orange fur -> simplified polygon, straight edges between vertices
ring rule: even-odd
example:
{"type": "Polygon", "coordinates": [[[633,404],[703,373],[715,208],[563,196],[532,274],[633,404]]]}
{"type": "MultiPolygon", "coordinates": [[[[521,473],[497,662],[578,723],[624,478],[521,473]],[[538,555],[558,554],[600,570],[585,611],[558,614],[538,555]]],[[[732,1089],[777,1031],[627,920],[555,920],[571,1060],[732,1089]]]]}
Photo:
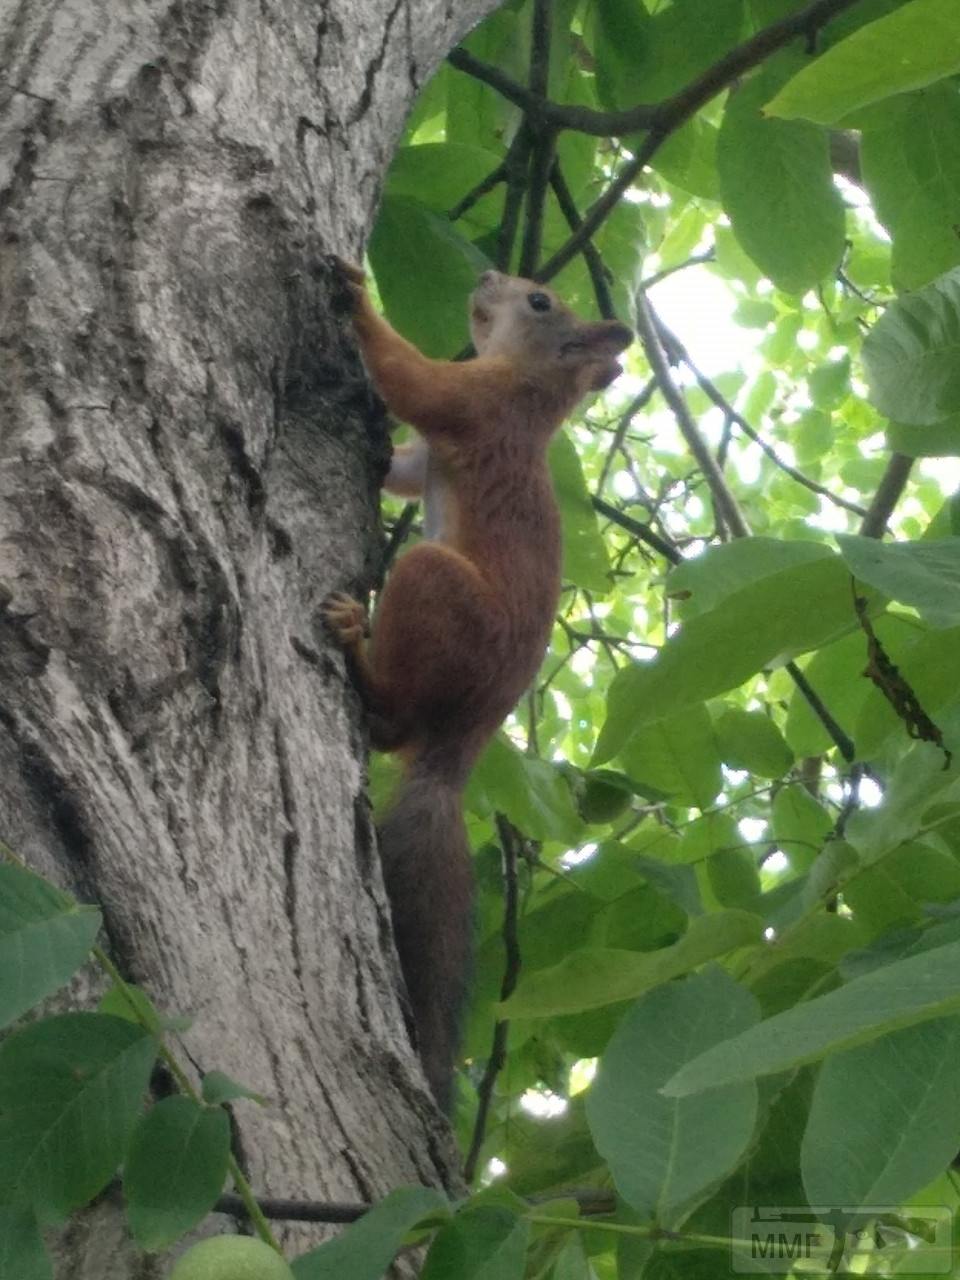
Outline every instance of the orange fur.
{"type": "Polygon", "coordinates": [[[409,778],[380,836],[397,940],[428,1075],[438,1099],[447,1100],[469,932],[469,861],[458,798],[474,760],[533,679],[546,650],[560,588],[560,525],[546,460],[548,440],[587,391],[607,385],[620,370],[615,358],[633,337],[618,321],[582,322],[545,286],[494,272],[484,273],[471,301],[471,325],[478,357],[463,363],[430,360],[394,331],[372,307],[357,269],[343,266],[355,295],[355,329],[369,374],[391,412],[417,429],[423,440],[396,460],[394,486],[409,494],[425,487],[428,539],[403,554],[387,579],[366,646],[360,605],[340,595],[327,601],[326,619],[348,654],[367,709],[374,746],[402,753],[409,778]],[[443,822],[423,818],[434,810],[443,822]]]}

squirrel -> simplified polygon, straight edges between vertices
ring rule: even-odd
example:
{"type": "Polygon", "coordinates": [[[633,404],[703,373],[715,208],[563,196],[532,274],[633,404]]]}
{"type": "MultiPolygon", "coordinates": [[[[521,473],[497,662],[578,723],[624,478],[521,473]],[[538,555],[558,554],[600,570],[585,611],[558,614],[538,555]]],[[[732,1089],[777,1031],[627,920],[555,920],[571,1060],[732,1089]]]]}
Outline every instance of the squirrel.
{"type": "Polygon", "coordinates": [[[401,555],[386,578],[366,645],[364,605],[340,592],[327,597],[322,608],[327,625],[345,653],[366,712],[372,747],[398,753],[404,763],[404,781],[379,831],[380,852],[396,942],[426,1077],[440,1106],[448,1111],[471,948],[473,874],[460,798],[472,765],[535,676],[546,651],[561,588],[561,531],[545,450],[552,435],[587,392],[606,388],[622,370],[615,357],[633,341],[633,331],[618,321],[583,322],[543,283],[485,270],[469,300],[469,317],[476,358],[462,363],[427,358],[377,314],[364,287],[364,271],[337,260],[352,294],[354,328],[367,371],[390,413],[419,432],[417,443],[396,449],[384,487],[405,497],[424,496],[426,539],[401,555]]]}

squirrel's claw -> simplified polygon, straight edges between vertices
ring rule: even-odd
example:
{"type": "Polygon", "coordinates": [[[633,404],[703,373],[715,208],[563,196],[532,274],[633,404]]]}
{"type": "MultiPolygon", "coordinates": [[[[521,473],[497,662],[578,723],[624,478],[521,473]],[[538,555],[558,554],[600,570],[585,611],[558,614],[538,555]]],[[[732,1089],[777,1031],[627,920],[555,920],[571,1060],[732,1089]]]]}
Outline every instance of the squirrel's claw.
{"type": "Polygon", "coordinates": [[[363,605],[344,592],[332,592],[325,599],[321,607],[321,611],[325,624],[333,637],[345,650],[355,646],[363,639],[366,628],[366,612],[363,605]]]}
{"type": "Polygon", "coordinates": [[[338,255],[332,254],[330,258],[331,263],[352,286],[364,286],[366,279],[366,274],[363,268],[349,262],[338,255]]]}

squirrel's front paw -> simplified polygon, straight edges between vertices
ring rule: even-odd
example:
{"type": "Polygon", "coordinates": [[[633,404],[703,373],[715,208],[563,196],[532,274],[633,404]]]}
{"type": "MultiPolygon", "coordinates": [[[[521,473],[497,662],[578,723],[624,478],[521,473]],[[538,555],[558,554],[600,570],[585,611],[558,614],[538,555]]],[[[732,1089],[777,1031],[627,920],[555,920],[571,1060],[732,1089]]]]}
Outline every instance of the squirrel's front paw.
{"type": "Polygon", "coordinates": [[[338,255],[330,255],[332,263],[351,285],[364,286],[366,278],[366,274],[363,268],[349,262],[338,255]]]}
{"type": "Polygon", "coordinates": [[[362,604],[344,592],[333,592],[326,597],[321,607],[322,616],[330,633],[340,646],[345,649],[356,648],[362,641],[366,627],[366,612],[362,604]]]}

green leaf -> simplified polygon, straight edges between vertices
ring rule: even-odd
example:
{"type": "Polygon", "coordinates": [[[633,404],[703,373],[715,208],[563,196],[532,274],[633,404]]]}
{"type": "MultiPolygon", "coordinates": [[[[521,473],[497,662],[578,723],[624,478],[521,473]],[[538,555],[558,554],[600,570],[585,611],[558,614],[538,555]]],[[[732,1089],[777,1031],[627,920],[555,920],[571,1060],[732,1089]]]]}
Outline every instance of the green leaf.
{"type": "Polygon", "coordinates": [[[619,1192],[634,1209],[668,1227],[678,1222],[680,1211],[736,1166],[752,1137],[757,1111],[756,1087],[752,1082],[738,1083],[707,1097],[665,1098],[660,1088],[686,1062],[716,1044],[742,1032],[757,1022],[759,1011],[755,998],[717,967],[680,982],[675,982],[648,994],[629,1011],[602,1056],[596,1078],[587,1096],[587,1118],[598,1150],[608,1163],[619,1192]]]}
{"type": "Polygon", "coordinates": [[[956,212],[960,194],[960,92],[952,82],[893,100],[871,111],[861,137],[861,161],[864,183],[872,198],[878,217],[893,237],[892,274],[897,288],[919,288],[960,263],[960,239],[956,231],[956,212]]]}
{"type": "Polygon", "coordinates": [[[851,817],[845,829],[845,837],[857,850],[862,864],[866,866],[875,862],[902,843],[912,839],[922,832],[924,816],[936,802],[955,797],[960,790],[959,761],[954,759],[948,769],[944,750],[930,742],[917,742],[898,763],[887,783],[882,805],[873,810],[860,810],[851,817]]]}
{"type": "Polygon", "coordinates": [[[740,845],[718,850],[698,871],[705,888],[703,894],[705,905],[748,909],[756,903],[761,891],[760,876],[754,851],[748,847],[742,847],[742,838],[740,845]]]}
{"type": "Polygon", "coordinates": [[[882,414],[898,422],[923,426],[936,424],[960,411],[960,269],[955,269],[917,292],[901,297],[887,308],[863,343],[863,358],[870,385],[872,402],[882,414]]]}
{"type": "MultiPolygon", "coordinates": [[[[496,150],[502,146],[503,138],[512,136],[515,122],[519,117],[519,110],[491,88],[470,75],[447,66],[446,137],[448,141],[496,150]]],[[[463,47],[482,61],[494,64],[517,81],[526,77],[529,55],[529,24],[521,21],[512,6],[505,5],[472,31],[463,42],[463,47]]]]}
{"type": "Polygon", "coordinates": [[[831,126],[850,113],[875,101],[922,87],[960,70],[960,31],[955,0],[913,0],[895,12],[865,26],[831,48],[797,74],[765,108],[767,114],[787,119],[800,117],[831,126]]]}
{"type": "Polygon", "coordinates": [[[555,492],[562,519],[563,547],[563,579],[587,590],[605,595],[610,589],[609,563],[605,544],[600,534],[596,514],[591,504],[578,454],[567,433],[558,433],[551,442],[548,457],[555,492]]]}
{"type": "Polygon", "coordinates": [[[651,163],[653,168],[670,182],[693,195],[710,200],[720,200],[720,187],[716,156],[718,129],[700,116],[696,116],[670,135],[657,151],[651,163]]]}
{"type": "Polygon", "coordinates": [[[89,1202],[106,1185],[122,1160],[146,1090],[157,1049],[156,1039],[128,1022],[110,1016],[91,1013],[70,1013],[41,1020],[8,1037],[0,1046],[0,1202],[27,1202],[44,1218],[58,1218],[89,1202]]]}
{"type": "Polygon", "coordinates": [[[221,1071],[213,1070],[204,1075],[202,1083],[202,1097],[208,1105],[213,1106],[240,1099],[248,1099],[264,1106],[265,1100],[262,1095],[239,1083],[221,1071]]]}
{"type": "Polygon", "coordinates": [[[205,1107],[184,1096],[171,1096],[155,1104],[135,1129],[124,1170],[123,1184],[131,1230],[140,1247],[151,1252],[167,1247],[201,1221],[211,1210],[225,1183],[230,1149],[230,1121],[222,1107],[205,1107]]]}
{"type": "Polygon", "coordinates": [[[829,410],[838,406],[847,396],[850,390],[850,372],[851,364],[849,356],[845,355],[837,359],[822,363],[812,371],[808,378],[808,384],[812,401],[818,410],[829,410]]]}
{"type": "Polygon", "coordinates": [[[594,1276],[581,1239],[579,1235],[571,1235],[563,1245],[550,1276],[550,1280],[594,1280],[594,1276]]]}
{"type": "MultiPolygon", "coordinates": [[[[458,204],[464,195],[482,182],[501,161],[501,155],[487,149],[450,142],[438,142],[398,148],[388,174],[386,191],[392,197],[407,197],[428,207],[438,214],[445,215],[458,204]]],[[[498,225],[502,206],[502,194],[495,191],[480,199],[464,216],[462,222],[477,232],[494,230],[498,225]]]]}
{"type": "Polygon", "coordinates": [[[728,910],[693,918],[682,938],[673,945],[649,953],[585,947],[574,950],[558,965],[521,977],[517,991],[501,1005],[502,1016],[509,1018],[541,1018],[577,1012],[635,998],[737,948],[757,943],[762,937],[762,923],[758,917],[741,910],[728,910]]]}
{"type": "Polygon", "coordinates": [[[852,627],[855,618],[848,570],[839,556],[813,560],[773,574],[726,597],[718,606],[685,622],[649,663],[635,663],[621,669],[610,685],[607,698],[607,715],[592,761],[600,765],[618,754],[641,725],[675,714],[681,708],[736,687],[763,669],[830,641],[852,627]]]}
{"type": "Polygon", "coordinates": [[[698,556],[685,560],[670,571],[667,580],[667,594],[681,602],[681,616],[688,621],[694,616],[711,611],[740,590],[795,566],[831,558],[831,550],[821,542],[791,541],[755,536],[712,546],[698,556]]]}
{"type": "Polygon", "coordinates": [[[947,1167],[960,1147],[960,1019],[953,1016],[906,1028],[830,1058],[821,1069],[816,1082],[800,1159],[804,1184],[809,1203],[839,1205],[850,1210],[870,1206],[903,1204],[947,1167]]]}
{"type": "Polygon", "coordinates": [[[779,788],[773,801],[771,813],[772,832],[779,848],[789,856],[794,866],[801,869],[809,866],[822,848],[834,824],[829,814],[800,783],[779,788]]]}
{"type": "Polygon", "coordinates": [[[889,597],[918,609],[932,627],[946,627],[960,623],[960,537],[949,536],[931,541],[888,543],[854,535],[837,535],[841,553],[855,576],[889,597]]]}
{"type": "Polygon", "coordinates": [[[911,457],[942,456],[960,456],[960,414],[955,414],[934,425],[921,426],[888,422],[886,433],[888,446],[892,451],[899,452],[911,457]]]}
{"type": "Polygon", "coordinates": [[[450,1206],[446,1197],[436,1189],[418,1186],[401,1188],[392,1191],[359,1220],[348,1227],[334,1239],[295,1259],[291,1264],[296,1280],[380,1280],[411,1231],[426,1222],[442,1221],[450,1218],[450,1206]]]}
{"type": "Polygon", "coordinates": [[[711,804],[722,787],[721,763],[710,717],[704,704],[700,703],[669,718],[646,725],[633,735],[621,756],[623,767],[636,782],[682,802],[705,808],[711,804]]]}
{"type": "Polygon", "coordinates": [[[762,270],[786,293],[801,294],[835,272],[844,250],[844,210],[842,200],[834,185],[827,132],[803,121],[784,121],[763,116],[761,109],[796,58],[781,53],[730,97],[720,131],[717,156],[724,205],[739,243],[762,270]]]}
{"type": "Polygon", "coordinates": [[[0,1280],[53,1280],[53,1271],[43,1243],[35,1216],[29,1209],[0,1206],[0,1280]]]}
{"type": "Polygon", "coordinates": [[[677,847],[662,855],[679,864],[690,864],[705,861],[718,852],[735,848],[742,844],[742,839],[733,816],[721,809],[703,814],[697,819],[687,824],[677,847]]]}
{"type": "Polygon", "coordinates": [[[714,731],[722,760],[730,767],[747,771],[761,777],[780,778],[792,767],[794,758],[781,733],[769,716],[759,711],[745,711],[732,707],[726,709],[715,722],[714,731]]]}
{"type": "Polygon", "coordinates": [[[493,740],[476,765],[467,788],[468,803],[471,809],[503,812],[515,826],[530,838],[574,844],[582,837],[583,824],[576,810],[570,785],[562,771],[554,763],[521,753],[501,734],[493,740]]]}
{"type": "Polygon", "coordinates": [[[369,257],[387,316],[396,329],[430,357],[451,357],[468,343],[467,297],[476,285],[478,274],[491,263],[445,219],[414,199],[386,194],[369,243],[369,257]],[[416,290],[410,288],[411,278],[419,282],[416,290]]]}
{"type": "Polygon", "coordinates": [[[667,1096],[682,1096],[773,1073],[870,1041],[901,1028],[960,1010],[960,943],[951,943],[896,962],[856,978],[839,989],[792,1008],[758,1024],[755,1028],[715,1046],[680,1069],[664,1087],[667,1096]]]}
{"type": "Polygon", "coordinates": [[[493,1204],[481,1204],[474,1207],[468,1206],[438,1231],[420,1275],[421,1280],[448,1280],[455,1275],[458,1280],[523,1280],[530,1224],[508,1208],[493,1204]]]}
{"type": "Polygon", "coordinates": [[[790,434],[790,439],[800,465],[805,466],[822,458],[830,449],[833,443],[835,434],[830,414],[816,409],[810,409],[803,413],[790,434]]]}
{"type": "Polygon", "coordinates": [[[100,913],[94,907],[80,906],[71,898],[37,875],[10,863],[0,863],[0,1028],[7,1025],[47,996],[65,984],[86,959],[98,933],[101,921],[100,913]]]}
{"type": "Polygon", "coordinates": [[[159,1035],[168,1030],[184,1030],[189,1028],[192,1020],[181,1016],[166,1018],[161,1016],[147,994],[139,987],[134,984],[124,982],[110,987],[98,1003],[97,1012],[118,1017],[141,1026],[153,1034],[159,1035]]]}
{"type": "Polygon", "coordinates": [[[585,773],[583,789],[579,796],[579,811],[585,822],[593,824],[611,823],[627,809],[638,790],[629,777],[614,770],[601,769],[585,773]]]}
{"type": "Polygon", "coordinates": [[[846,883],[843,890],[844,901],[852,910],[856,919],[867,927],[871,936],[876,936],[891,928],[920,922],[924,918],[926,904],[951,902],[960,899],[960,864],[954,854],[912,840],[898,847],[846,883]]]}

